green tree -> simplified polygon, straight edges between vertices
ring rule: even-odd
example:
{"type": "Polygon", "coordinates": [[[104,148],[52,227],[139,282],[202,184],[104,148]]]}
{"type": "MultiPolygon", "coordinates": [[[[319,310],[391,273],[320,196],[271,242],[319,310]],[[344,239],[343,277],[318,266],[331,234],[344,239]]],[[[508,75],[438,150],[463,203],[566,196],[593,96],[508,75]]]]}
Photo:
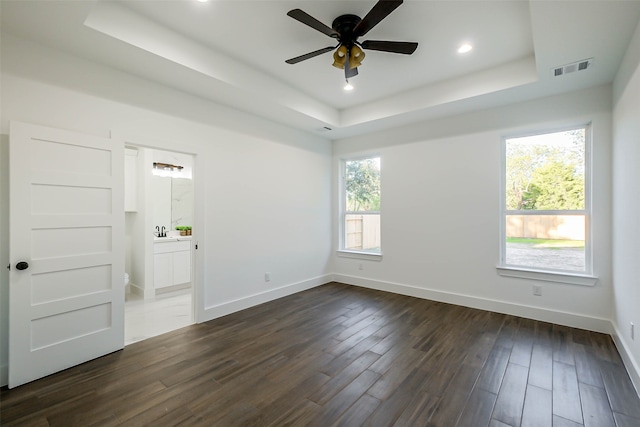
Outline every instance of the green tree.
{"type": "Polygon", "coordinates": [[[506,208],[510,210],[563,210],[584,209],[585,134],[583,128],[566,132],[538,136],[536,141],[526,138],[516,138],[507,141],[506,160],[506,208]]]}
{"type": "Polygon", "coordinates": [[[533,181],[534,171],[544,163],[549,155],[549,148],[544,146],[536,145],[512,143],[508,143],[506,157],[506,203],[507,209],[511,210],[534,209],[535,200],[531,200],[533,192],[537,191],[532,187],[533,181]]]}
{"type": "Polygon", "coordinates": [[[347,206],[348,211],[380,211],[380,176],[379,159],[368,159],[346,162],[346,184],[347,206]]]}
{"type": "Polygon", "coordinates": [[[571,163],[566,163],[556,160],[552,160],[535,170],[533,180],[539,192],[536,196],[535,203],[535,209],[542,210],[579,210],[584,209],[584,175],[576,173],[576,166],[571,163]]]}

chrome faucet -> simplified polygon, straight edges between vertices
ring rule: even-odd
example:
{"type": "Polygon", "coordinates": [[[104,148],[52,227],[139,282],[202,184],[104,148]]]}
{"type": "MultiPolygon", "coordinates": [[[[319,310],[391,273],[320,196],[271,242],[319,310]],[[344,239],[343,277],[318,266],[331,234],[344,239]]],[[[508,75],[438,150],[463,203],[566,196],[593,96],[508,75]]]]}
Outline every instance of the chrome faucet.
{"type": "Polygon", "coordinates": [[[161,236],[159,237],[166,237],[165,226],[162,226],[161,229],[161,236]]]}
{"type": "Polygon", "coordinates": [[[155,227],[156,231],[155,235],[158,237],[161,237],[160,228],[161,227],[157,226],[155,227]]]}

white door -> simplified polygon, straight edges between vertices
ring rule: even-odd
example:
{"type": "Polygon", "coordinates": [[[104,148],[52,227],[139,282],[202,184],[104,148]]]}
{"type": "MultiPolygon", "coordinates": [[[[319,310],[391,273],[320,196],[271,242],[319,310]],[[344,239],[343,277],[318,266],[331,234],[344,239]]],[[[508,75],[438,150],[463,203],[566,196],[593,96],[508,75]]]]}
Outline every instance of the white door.
{"type": "Polygon", "coordinates": [[[122,142],[50,128],[12,122],[10,128],[10,222],[9,387],[14,387],[120,349],[124,347],[124,234],[123,179],[124,148],[122,142]]]}

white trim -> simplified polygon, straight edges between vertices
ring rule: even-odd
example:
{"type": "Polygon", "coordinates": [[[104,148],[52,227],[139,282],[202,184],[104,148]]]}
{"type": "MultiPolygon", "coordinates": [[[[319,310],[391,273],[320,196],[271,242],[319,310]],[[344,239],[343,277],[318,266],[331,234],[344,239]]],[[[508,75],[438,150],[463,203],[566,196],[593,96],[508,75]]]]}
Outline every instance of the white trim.
{"type": "Polygon", "coordinates": [[[598,279],[592,275],[594,269],[593,260],[592,218],[593,214],[592,201],[592,171],[593,167],[592,160],[593,129],[591,121],[584,123],[527,133],[503,135],[501,139],[500,178],[499,210],[500,214],[499,227],[500,236],[498,273],[502,275],[523,278],[532,278],[540,280],[589,286],[593,286],[598,279]],[[584,198],[584,210],[506,210],[506,156],[507,140],[562,132],[581,128],[585,129],[584,148],[584,198]],[[585,219],[585,246],[584,250],[585,260],[585,271],[581,274],[546,272],[544,276],[536,277],[529,277],[527,272],[523,275],[507,274],[500,271],[500,269],[512,271],[539,271],[531,266],[525,266],[521,268],[510,266],[506,263],[506,215],[583,215],[585,219]],[[565,277],[575,277],[578,276],[594,279],[591,284],[588,280],[563,279],[565,277]]]}
{"type": "MultiPolygon", "coordinates": [[[[356,254],[361,252],[345,249],[345,221],[347,215],[379,215],[382,219],[381,211],[346,211],[346,163],[350,161],[360,161],[377,158],[379,159],[380,167],[380,179],[382,182],[382,157],[380,153],[375,153],[363,154],[352,156],[340,157],[338,164],[338,225],[338,247],[337,252],[352,253],[356,254]]],[[[362,257],[362,259],[373,259],[368,257],[362,257]]],[[[371,253],[364,252],[368,255],[371,253]]]]}
{"type": "Polygon", "coordinates": [[[369,260],[376,261],[382,261],[382,253],[361,252],[357,251],[337,250],[336,255],[340,257],[349,258],[369,260]]]}
{"type": "Polygon", "coordinates": [[[204,322],[224,316],[274,300],[329,283],[333,280],[332,274],[326,274],[303,281],[287,285],[274,289],[258,293],[234,300],[225,302],[214,306],[205,307],[201,318],[198,323],[204,322]]]}
{"type": "Polygon", "coordinates": [[[598,277],[585,274],[575,274],[567,272],[563,272],[543,271],[523,268],[504,266],[496,266],[497,273],[501,276],[504,276],[552,282],[585,286],[595,286],[598,280],[598,277]]]}
{"type": "Polygon", "coordinates": [[[608,334],[612,334],[613,328],[610,319],[598,318],[574,313],[557,311],[536,307],[466,295],[457,294],[403,284],[373,280],[355,276],[337,274],[332,277],[336,282],[410,296],[484,310],[521,317],[577,328],[608,334]]]}
{"type": "Polygon", "coordinates": [[[520,215],[524,216],[529,215],[563,215],[567,216],[574,215],[578,216],[583,215],[588,215],[589,212],[586,210],[505,210],[504,213],[506,215],[520,215]]]}
{"type": "MultiPolygon", "coordinates": [[[[207,154],[203,146],[187,141],[181,141],[180,147],[175,147],[173,140],[167,140],[141,135],[131,135],[115,130],[111,130],[111,137],[123,140],[126,146],[147,148],[154,150],[160,150],[189,155],[193,157],[192,176],[194,183],[194,227],[198,238],[194,241],[192,253],[192,267],[191,274],[193,287],[192,292],[192,309],[193,319],[197,324],[206,321],[204,311],[205,276],[206,224],[205,218],[207,217],[205,188],[207,180],[207,154]]],[[[146,246],[145,255],[145,278],[153,277],[153,239],[144,242],[146,246]]],[[[147,221],[150,217],[150,212],[147,212],[147,221]]],[[[147,292],[146,298],[151,295],[147,292]]]]}
{"type": "Polygon", "coordinates": [[[630,350],[623,339],[619,338],[622,336],[615,322],[612,322],[613,333],[611,335],[615,345],[622,359],[631,380],[639,397],[640,397],[640,366],[633,356],[630,350]]]}

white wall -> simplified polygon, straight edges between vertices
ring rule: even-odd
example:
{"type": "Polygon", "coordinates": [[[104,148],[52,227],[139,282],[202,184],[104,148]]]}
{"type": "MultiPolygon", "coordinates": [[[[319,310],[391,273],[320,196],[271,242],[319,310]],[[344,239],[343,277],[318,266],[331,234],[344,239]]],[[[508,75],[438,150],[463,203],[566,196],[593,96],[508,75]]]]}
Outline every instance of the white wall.
{"type": "MultiPolygon", "coordinates": [[[[328,281],[330,244],[327,238],[331,231],[331,146],[329,142],[261,119],[252,117],[56,51],[9,38],[2,41],[2,117],[0,132],[3,136],[0,152],[1,178],[0,228],[6,231],[8,198],[5,184],[7,173],[6,143],[10,119],[108,137],[111,132],[127,137],[127,142],[158,141],[157,148],[196,153],[196,195],[202,195],[196,204],[201,213],[203,235],[198,236],[200,248],[196,257],[200,258],[202,290],[198,292],[200,320],[204,320],[328,281]],[[81,78],[80,91],[74,89],[75,78],[81,78]],[[271,271],[271,282],[265,283],[264,274],[271,271]],[[87,83],[87,76],[94,80],[95,87],[87,83]],[[120,93],[126,102],[119,102],[120,93]]],[[[0,342],[0,364],[6,373],[7,326],[7,275],[2,271],[0,342]]],[[[7,243],[3,233],[1,253],[3,266],[8,263],[7,243]]]]}
{"type": "Polygon", "coordinates": [[[640,26],[639,24],[614,83],[615,92],[613,115],[613,281],[613,322],[616,329],[615,339],[629,369],[630,374],[636,385],[636,389],[640,390],[640,209],[640,26]],[[635,324],[635,340],[630,337],[630,322],[635,324]]]}
{"type": "Polygon", "coordinates": [[[340,158],[357,153],[380,153],[382,170],[381,235],[383,257],[381,261],[365,261],[333,255],[335,278],[349,283],[539,319],[567,325],[609,332],[611,311],[610,208],[611,86],[607,86],[419,124],[389,131],[334,142],[334,180],[340,158]],[[590,287],[503,277],[496,273],[499,256],[499,233],[500,215],[499,192],[501,152],[501,139],[504,135],[532,131],[542,131],[592,122],[593,138],[593,219],[594,272],[599,279],[595,287],[590,287]],[[542,285],[542,297],[532,296],[532,285],[542,285]]]}

